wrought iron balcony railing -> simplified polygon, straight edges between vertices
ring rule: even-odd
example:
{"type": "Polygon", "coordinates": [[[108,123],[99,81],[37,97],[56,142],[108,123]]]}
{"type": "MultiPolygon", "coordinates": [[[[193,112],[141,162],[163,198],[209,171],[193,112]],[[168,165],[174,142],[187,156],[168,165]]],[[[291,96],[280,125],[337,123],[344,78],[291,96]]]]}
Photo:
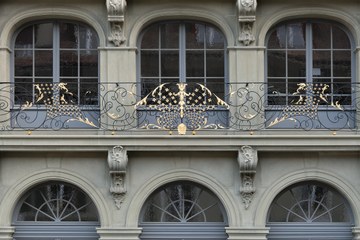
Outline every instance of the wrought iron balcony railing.
{"type": "Polygon", "coordinates": [[[320,83],[298,83],[293,86],[281,87],[277,89],[282,84],[250,83],[230,83],[220,88],[212,88],[199,84],[187,84],[181,83],[163,84],[152,89],[140,89],[145,86],[140,83],[67,83],[63,82],[57,83],[43,82],[33,83],[0,83],[0,126],[2,131],[13,130],[29,130],[96,129],[114,131],[141,130],[156,129],[160,130],[177,131],[184,135],[187,131],[212,130],[252,131],[270,129],[301,129],[306,130],[321,129],[358,131],[358,114],[360,103],[358,97],[360,88],[358,84],[326,82],[320,83]]]}

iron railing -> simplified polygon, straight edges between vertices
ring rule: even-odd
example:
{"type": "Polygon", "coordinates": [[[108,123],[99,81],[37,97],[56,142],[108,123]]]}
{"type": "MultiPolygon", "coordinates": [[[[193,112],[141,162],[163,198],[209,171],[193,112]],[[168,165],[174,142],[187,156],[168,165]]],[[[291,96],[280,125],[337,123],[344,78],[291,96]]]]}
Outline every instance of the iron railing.
{"type": "Polygon", "coordinates": [[[147,130],[155,130],[177,131],[182,135],[188,131],[211,130],[253,131],[271,129],[289,129],[318,130],[322,129],[358,131],[358,112],[360,108],[360,101],[358,97],[360,90],[360,85],[356,84],[318,83],[309,84],[305,83],[297,83],[295,88],[285,87],[276,88],[280,84],[252,83],[231,83],[214,87],[210,85],[194,84],[162,84],[151,89],[145,89],[142,83],[103,83],[99,84],[89,83],[0,83],[0,127],[1,131],[16,130],[29,130],[97,129],[110,131],[147,130]]]}

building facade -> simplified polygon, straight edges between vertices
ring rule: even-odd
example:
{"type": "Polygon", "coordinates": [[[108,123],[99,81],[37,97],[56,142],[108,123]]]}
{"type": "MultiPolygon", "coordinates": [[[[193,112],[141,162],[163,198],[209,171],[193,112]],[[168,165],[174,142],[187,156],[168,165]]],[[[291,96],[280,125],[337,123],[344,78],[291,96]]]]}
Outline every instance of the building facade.
{"type": "Polygon", "coordinates": [[[360,3],[356,0],[333,1],[247,0],[182,0],[51,0],[1,0],[0,8],[0,239],[37,240],[93,239],[112,240],[151,239],[193,239],[274,240],[285,239],[308,240],[332,239],[341,240],[360,239],[360,195],[358,118],[360,53],[360,3]]]}

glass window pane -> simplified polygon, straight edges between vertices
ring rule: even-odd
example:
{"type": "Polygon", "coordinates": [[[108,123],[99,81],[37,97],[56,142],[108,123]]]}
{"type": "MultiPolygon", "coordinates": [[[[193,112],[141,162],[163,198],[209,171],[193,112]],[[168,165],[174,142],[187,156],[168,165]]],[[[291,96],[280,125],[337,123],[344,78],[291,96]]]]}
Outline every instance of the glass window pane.
{"type": "Polygon", "coordinates": [[[76,51],[69,51],[63,50],[61,51],[60,52],[60,76],[78,76],[78,52],[76,51]]]}
{"type": "Polygon", "coordinates": [[[206,26],[206,48],[209,49],[223,49],[225,46],[225,40],[224,36],[220,31],[215,28],[210,26],[206,26]]]}
{"type": "Polygon", "coordinates": [[[15,73],[15,76],[32,76],[33,72],[33,51],[31,50],[15,50],[14,55],[14,61],[15,65],[14,69],[15,73]]]}
{"type": "Polygon", "coordinates": [[[155,88],[161,84],[159,79],[142,79],[141,82],[141,96],[142,98],[149,94],[150,93],[155,90],[155,88]]]}
{"type": "Polygon", "coordinates": [[[141,53],[141,76],[144,77],[159,76],[159,52],[157,51],[148,51],[142,50],[141,53]]]}
{"type": "Polygon", "coordinates": [[[186,54],[186,76],[189,77],[200,77],[204,76],[204,52],[202,51],[187,51],[186,54]]]}
{"type": "Polygon", "coordinates": [[[80,76],[91,76],[95,77],[98,76],[98,52],[93,50],[94,51],[86,50],[81,50],[80,53],[80,76]]]}
{"type": "Polygon", "coordinates": [[[60,48],[79,48],[79,31],[78,26],[77,24],[65,23],[60,23],[60,48]]]}
{"type": "Polygon", "coordinates": [[[35,51],[35,76],[52,76],[53,74],[53,55],[52,51],[44,50],[39,50],[35,51]]]}
{"type": "Polygon", "coordinates": [[[218,79],[207,79],[206,86],[210,91],[221,99],[224,99],[225,95],[225,88],[224,79],[222,78],[218,79]]]}
{"type": "Polygon", "coordinates": [[[159,47],[159,25],[155,25],[148,28],[142,37],[141,48],[142,49],[158,49],[159,47]]]}
{"type": "Polygon", "coordinates": [[[334,51],[333,54],[333,73],[334,77],[350,77],[351,75],[351,52],[349,51],[334,51]]]}
{"type": "Polygon", "coordinates": [[[267,48],[270,49],[282,49],[286,48],[286,26],[284,25],[277,27],[272,33],[269,38],[267,48]]]}
{"type": "Polygon", "coordinates": [[[312,26],[313,46],[314,49],[330,49],[331,47],[331,24],[327,23],[313,23],[312,26]]]}
{"type": "Polygon", "coordinates": [[[348,79],[336,79],[333,84],[334,88],[333,93],[336,94],[351,94],[352,92],[351,84],[351,80],[350,78],[348,79]]]}
{"type": "Polygon", "coordinates": [[[42,23],[44,24],[40,24],[34,25],[35,33],[35,48],[52,48],[53,46],[53,24],[51,23],[42,23]]]}
{"type": "Polygon", "coordinates": [[[333,26],[332,31],[333,29],[333,48],[336,49],[351,49],[351,47],[350,40],[348,36],[343,30],[336,26],[333,26]]]}
{"type": "Polygon", "coordinates": [[[79,30],[80,48],[83,49],[97,49],[99,45],[99,41],[97,33],[91,28],[90,27],[84,26],[79,25],[79,30]]]}
{"type": "Polygon", "coordinates": [[[331,52],[329,51],[313,51],[313,76],[320,77],[330,77],[331,75],[331,52]]]}
{"type": "Polygon", "coordinates": [[[33,84],[32,79],[26,78],[16,78],[15,81],[15,104],[24,104],[27,102],[31,103],[32,101],[33,103],[33,84]]]}
{"type": "Polygon", "coordinates": [[[269,51],[267,52],[268,68],[268,76],[271,77],[285,77],[286,75],[286,56],[285,51],[269,51]]]}
{"type": "Polygon", "coordinates": [[[162,51],[161,54],[161,76],[175,76],[173,77],[179,76],[179,52],[177,51],[162,51]]]}
{"type": "Polygon", "coordinates": [[[164,24],[160,25],[161,37],[161,48],[164,49],[178,49],[179,47],[179,24],[173,23],[166,23],[168,24],[164,24]]]}
{"type": "Polygon", "coordinates": [[[306,75],[306,52],[304,51],[288,51],[288,76],[291,77],[305,77],[306,75]]]}
{"type": "Polygon", "coordinates": [[[304,23],[292,23],[287,25],[287,41],[288,43],[287,48],[292,49],[305,49],[306,47],[306,24],[304,23]]]}
{"type": "Polygon", "coordinates": [[[186,48],[189,49],[203,49],[205,46],[205,27],[203,24],[191,23],[187,23],[186,25],[185,23],[186,33],[186,48]]]}
{"type": "Polygon", "coordinates": [[[96,78],[94,79],[81,79],[80,82],[80,104],[83,105],[98,105],[99,102],[98,97],[99,88],[98,83],[98,79],[96,78]]]}
{"type": "Polygon", "coordinates": [[[281,94],[286,94],[287,92],[287,88],[286,79],[268,79],[268,84],[267,88],[268,90],[268,94],[276,94],[274,95],[281,94]]]}
{"type": "Polygon", "coordinates": [[[21,31],[18,35],[15,42],[15,48],[33,48],[33,26],[29,26],[21,31]]]}
{"type": "Polygon", "coordinates": [[[61,82],[66,84],[64,87],[67,89],[62,89],[60,93],[62,98],[60,103],[64,105],[77,105],[78,103],[79,96],[78,89],[78,80],[76,79],[72,79],[66,78],[68,79],[61,79],[61,82]]]}
{"type": "Polygon", "coordinates": [[[224,70],[224,51],[207,51],[206,54],[206,76],[209,77],[223,77],[225,73],[224,70]]]}

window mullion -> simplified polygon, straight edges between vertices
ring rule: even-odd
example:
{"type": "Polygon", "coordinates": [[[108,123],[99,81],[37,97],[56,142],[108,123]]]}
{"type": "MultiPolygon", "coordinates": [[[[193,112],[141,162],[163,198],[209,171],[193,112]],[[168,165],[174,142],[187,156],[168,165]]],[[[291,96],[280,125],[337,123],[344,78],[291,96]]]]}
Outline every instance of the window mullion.
{"type": "Polygon", "coordinates": [[[58,22],[54,22],[53,29],[53,50],[52,48],[53,54],[53,83],[57,83],[60,82],[60,35],[59,33],[60,31],[58,22]]]}
{"type": "Polygon", "coordinates": [[[180,24],[179,27],[179,82],[186,82],[186,33],[185,24],[180,24]]]}
{"type": "Polygon", "coordinates": [[[306,38],[306,42],[305,46],[306,50],[306,70],[307,68],[306,75],[306,82],[309,83],[313,83],[313,56],[312,37],[312,32],[311,23],[307,23],[306,26],[306,32],[305,30],[306,38]]]}

